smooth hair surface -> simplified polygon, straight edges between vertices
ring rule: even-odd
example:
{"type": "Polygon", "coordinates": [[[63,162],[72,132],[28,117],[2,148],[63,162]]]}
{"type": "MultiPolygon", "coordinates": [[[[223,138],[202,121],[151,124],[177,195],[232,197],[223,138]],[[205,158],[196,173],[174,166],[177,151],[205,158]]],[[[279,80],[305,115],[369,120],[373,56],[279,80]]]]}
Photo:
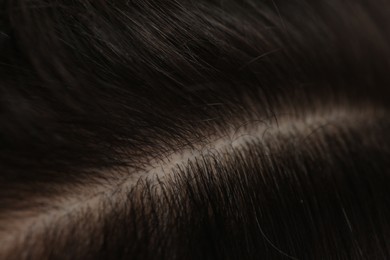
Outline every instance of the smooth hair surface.
{"type": "Polygon", "coordinates": [[[390,2],[386,0],[142,0],[120,1],[108,0],[0,0],[0,259],[390,259],[390,57],[390,2]]]}

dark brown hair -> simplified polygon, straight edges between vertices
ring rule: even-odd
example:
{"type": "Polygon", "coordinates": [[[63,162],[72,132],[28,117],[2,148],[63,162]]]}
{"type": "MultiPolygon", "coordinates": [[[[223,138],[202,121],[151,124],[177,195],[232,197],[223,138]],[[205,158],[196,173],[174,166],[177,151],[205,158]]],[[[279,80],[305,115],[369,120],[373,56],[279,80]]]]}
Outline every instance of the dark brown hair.
{"type": "Polygon", "coordinates": [[[390,2],[385,0],[278,0],[133,0],[129,1],[91,0],[0,0],[0,259],[390,259],[390,122],[389,115],[390,53],[390,2]]]}

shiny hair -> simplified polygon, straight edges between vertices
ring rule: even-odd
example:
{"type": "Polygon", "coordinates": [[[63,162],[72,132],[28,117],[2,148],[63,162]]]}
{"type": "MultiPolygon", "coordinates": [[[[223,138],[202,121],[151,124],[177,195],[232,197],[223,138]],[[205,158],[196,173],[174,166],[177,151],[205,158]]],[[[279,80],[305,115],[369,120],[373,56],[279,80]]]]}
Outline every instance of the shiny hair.
{"type": "Polygon", "coordinates": [[[0,259],[385,259],[390,258],[390,113],[390,2],[385,0],[289,0],[133,0],[129,1],[91,0],[0,0],[0,259]]]}

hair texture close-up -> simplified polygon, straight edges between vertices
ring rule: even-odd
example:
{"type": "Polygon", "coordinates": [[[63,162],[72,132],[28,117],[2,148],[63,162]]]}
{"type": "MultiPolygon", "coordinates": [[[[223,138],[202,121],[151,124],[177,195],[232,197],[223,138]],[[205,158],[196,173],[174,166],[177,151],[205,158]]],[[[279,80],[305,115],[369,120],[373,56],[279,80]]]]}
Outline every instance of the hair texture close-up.
{"type": "Polygon", "coordinates": [[[19,0],[0,0],[0,259],[168,259],[390,259],[390,0],[19,0]]]}

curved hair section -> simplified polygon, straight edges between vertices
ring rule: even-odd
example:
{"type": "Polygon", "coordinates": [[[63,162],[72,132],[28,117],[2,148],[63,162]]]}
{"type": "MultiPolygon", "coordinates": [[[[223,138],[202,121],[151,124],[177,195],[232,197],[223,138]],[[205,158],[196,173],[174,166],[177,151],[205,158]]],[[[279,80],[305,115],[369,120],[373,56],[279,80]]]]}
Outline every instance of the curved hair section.
{"type": "Polygon", "coordinates": [[[390,121],[389,117],[390,51],[390,3],[385,0],[316,1],[300,0],[228,0],[88,1],[0,0],[0,258],[11,259],[383,259],[390,258],[390,195],[390,121]]]}

